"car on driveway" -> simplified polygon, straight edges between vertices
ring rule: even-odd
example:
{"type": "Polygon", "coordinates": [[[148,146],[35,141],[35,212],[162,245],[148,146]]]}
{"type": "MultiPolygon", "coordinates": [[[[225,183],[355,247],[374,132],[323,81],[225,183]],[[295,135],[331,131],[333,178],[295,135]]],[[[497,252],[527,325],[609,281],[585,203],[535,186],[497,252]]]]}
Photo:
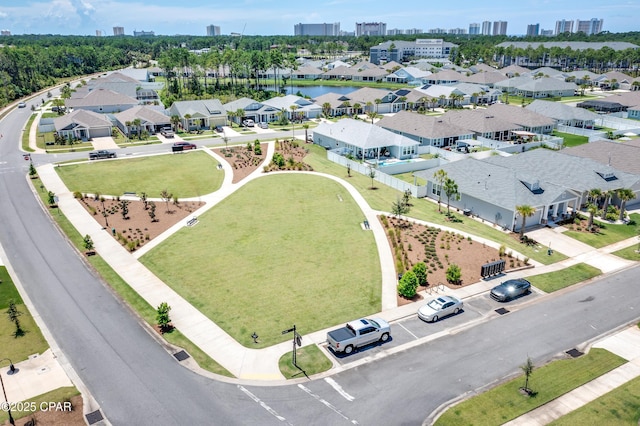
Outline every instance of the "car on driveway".
{"type": "Polygon", "coordinates": [[[167,138],[173,138],[175,135],[174,131],[171,129],[170,129],[164,128],[166,129],[162,129],[160,132],[161,135],[167,138]]]}
{"type": "Polygon", "coordinates": [[[182,147],[182,150],[186,150],[195,149],[198,147],[194,144],[189,142],[183,142],[175,142],[173,145],[173,147],[182,147]]]}
{"type": "Polygon", "coordinates": [[[255,124],[253,119],[246,119],[242,121],[242,125],[245,127],[254,127],[255,124]]]}
{"type": "Polygon", "coordinates": [[[259,124],[258,122],[258,127],[260,127],[262,129],[268,129],[268,123],[264,122],[260,122],[259,124]]]}
{"type": "Polygon", "coordinates": [[[435,322],[444,317],[458,314],[463,308],[463,302],[456,297],[443,295],[433,299],[423,306],[418,311],[418,317],[424,321],[431,322],[435,322]]]}
{"type": "Polygon", "coordinates": [[[223,127],[218,125],[219,126],[215,126],[214,130],[218,133],[222,133],[223,131],[223,127]]]}
{"type": "Polygon", "coordinates": [[[490,294],[491,298],[497,301],[503,302],[511,300],[522,295],[530,293],[531,289],[531,285],[530,282],[521,278],[519,279],[514,279],[508,280],[493,288],[490,294]]]}

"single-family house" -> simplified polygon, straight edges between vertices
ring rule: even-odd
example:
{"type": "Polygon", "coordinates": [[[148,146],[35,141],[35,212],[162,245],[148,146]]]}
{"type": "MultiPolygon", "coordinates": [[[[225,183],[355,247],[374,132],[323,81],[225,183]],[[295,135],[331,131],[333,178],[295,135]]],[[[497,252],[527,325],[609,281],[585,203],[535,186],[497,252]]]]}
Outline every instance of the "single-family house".
{"type": "Polygon", "coordinates": [[[426,78],[433,73],[430,71],[424,71],[419,69],[415,67],[410,66],[408,67],[401,68],[393,72],[385,77],[385,81],[393,83],[408,84],[406,85],[420,86],[426,84],[426,78]]]}
{"type": "Polygon", "coordinates": [[[444,69],[439,71],[428,76],[426,82],[427,85],[449,85],[457,83],[461,81],[465,77],[461,73],[451,70],[444,69]]]}
{"type": "Polygon", "coordinates": [[[336,150],[344,155],[349,155],[361,159],[379,159],[383,157],[391,157],[399,159],[412,158],[417,152],[418,142],[411,139],[389,131],[375,125],[363,121],[345,118],[334,123],[326,122],[321,123],[313,130],[314,143],[322,146],[329,150],[336,150]]]}
{"type": "Polygon", "coordinates": [[[71,98],[65,100],[65,105],[68,109],[92,111],[98,113],[117,113],[133,107],[139,104],[138,100],[132,97],[107,89],[96,89],[89,92],[81,98],[71,98]]]}
{"type": "Polygon", "coordinates": [[[578,90],[578,86],[574,83],[551,77],[544,77],[540,78],[535,78],[530,81],[517,86],[515,94],[524,97],[535,98],[533,99],[552,97],[565,97],[574,96],[578,90]]]}
{"type": "Polygon", "coordinates": [[[69,140],[81,140],[86,141],[96,137],[107,137],[111,136],[113,126],[111,121],[104,115],[88,110],[77,109],[70,113],[54,119],[54,124],[55,130],[59,136],[69,140]]]}
{"type": "Polygon", "coordinates": [[[355,67],[350,68],[355,71],[352,75],[351,80],[353,81],[376,82],[383,81],[386,76],[390,74],[388,71],[382,68],[376,67],[371,67],[358,69],[354,69],[355,67]]]}
{"type": "Polygon", "coordinates": [[[628,90],[637,90],[640,84],[636,84],[635,87],[633,85],[634,81],[638,81],[638,79],[618,71],[611,71],[599,75],[594,79],[594,83],[604,90],[613,90],[617,89],[628,90]]]}
{"type": "Polygon", "coordinates": [[[508,142],[517,139],[513,131],[524,131],[522,127],[510,121],[501,118],[484,109],[476,109],[474,110],[467,109],[463,110],[450,110],[441,116],[442,120],[456,125],[473,132],[474,136],[489,139],[508,142]]]}
{"type": "Polygon", "coordinates": [[[229,116],[233,115],[231,113],[241,113],[239,114],[235,114],[229,119],[239,125],[240,125],[244,119],[252,119],[255,123],[276,121],[279,117],[281,110],[272,106],[259,102],[249,98],[244,97],[225,104],[223,106],[229,116]]]}
{"type": "Polygon", "coordinates": [[[209,129],[218,126],[223,126],[227,124],[227,116],[226,111],[218,99],[208,99],[206,100],[177,101],[172,104],[168,111],[168,117],[176,116],[179,118],[182,128],[188,131],[194,130],[209,129]]]}
{"type": "Polygon", "coordinates": [[[120,130],[126,135],[136,134],[145,131],[150,134],[154,134],[158,132],[162,129],[171,126],[170,117],[156,109],[146,106],[139,105],[114,115],[115,123],[120,130]]]}
{"type": "Polygon", "coordinates": [[[280,96],[269,99],[262,102],[264,106],[272,108],[279,111],[284,111],[287,115],[289,119],[302,120],[320,117],[322,113],[322,107],[318,105],[311,100],[295,95],[287,95],[285,96],[280,96]]]}
{"type": "Polygon", "coordinates": [[[522,127],[524,131],[539,134],[551,134],[556,126],[556,121],[553,119],[546,116],[519,106],[495,103],[487,108],[487,112],[507,121],[514,123],[522,127]]]}
{"type": "Polygon", "coordinates": [[[346,95],[331,92],[318,96],[313,100],[315,104],[319,106],[325,115],[333,117],[345,115],[353,115],[353,104],[352,98],[348,95],[346,95]]]}
{"type": "Polygon", "coordinates": [[[530,70],[529,69],[518,65],[513,64],[508,66],[498,69],[498,72],[502,73],[504,75],[509,78],[522,76],[530,72],[530,70]]]}
{"type": "Polygon", "coordinates": [[[582,108],[575,108],[561,103],[536,99],[536,100],[529,104],[525,108],[556,120],[557,125],[564,125],[574,127],[587,128],[592,129],[597,121],[601,118],[597,114],[582,108]]]}
{"type": "Polygon", "coordinates": [[[421,110],[425,111],[431,108],[435,108],[438,102],[438,99],[433,98],[420,91],[416,89],[412,89],[402,88],[404,89],[399,89],[394,92],[401,101],[403,98],[406,105],[406,110],[421,110]]]}
{"type": "Polygon", "coordinates": [[[468,77],[464,77],[463,81],[468,83],[472,83],[484,85],[493,88],[496,83],[504,80],[504,75],[496,70],[488,72],[478,72],[468,77]]]}
{"type": "Polygon", "coordinates": [[[433,146],[441,148],[452,147],[457,147],[458,141],[472,139],[474,133],[457,125],[444,120],[440,117],[429,116],[413,112],[405,111],[401,111],[391,116],[386,116],[377,122],[376,125],[400,135],[407,137],[418,142],[419,146],[418,153],[422,153],[421,147],[433,146]]]}
{"type": "Polygon", "coordinates": [[[575,71],[563,73],[565,80],[569,82],[573,82],[578,85],[598,85],[598,80],[601,75],[592,72],[587,70],[579,70],[575,71]]]}
{"type": "Polygon", "coordinates": [[[389,90],[366,87],[357,90],[348,94],[348,97],[352,99],[352,106],[356,103],[360,104],[363,111],[374,111],[379,114],[391,113],[406,109],[406,100],[389,90]]]}
{"type": "MultiPolygon", "coordinates": [[[[608,165],[618,170],[640,176],[640,143],[627,142],[623,143],[615,141],[601,140],[566,148],[561,151],[563,154],[592,159],[602,164],[608,165]]],[[[640,204],[640,196],[638,196],[635,202],[640,204]]]]}
{"type": "Polygon", "coordinates": [[[457,85],[442,85],[436,84],[421,87],[416,89],[428,97],[439,100],[438,105],[442,107],[449,105],[449,106],[458,105],[469,105],[471,102],[471,96],[457,89],[457,85]]]}
{"type": "Polygon", "coordinates": [[[344,66],[343,65],[330,69],[322,74],[322,79],[329,80],[351,80],[352,76],[354,72],[350,67],[344,66]]]}
{"type": "Polygon", "coordinates": [[[323,73],[321,69],[306,65],[308,66],[301,66],[291,71],[291,80],[315,80],[320,79],[323,73]]]}

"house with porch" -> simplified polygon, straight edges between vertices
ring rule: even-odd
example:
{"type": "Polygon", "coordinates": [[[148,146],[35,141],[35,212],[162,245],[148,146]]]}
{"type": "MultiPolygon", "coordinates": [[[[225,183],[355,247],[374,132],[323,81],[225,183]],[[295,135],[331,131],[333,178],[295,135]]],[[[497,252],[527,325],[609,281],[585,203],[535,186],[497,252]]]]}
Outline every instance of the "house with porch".
{"type": "Polygon", "coordinates": [[[564,125],[572,127],[585,128],[592,129],[595,125],[596,121],[598,121],[602,118],[597,114],[582,108],[576,108],[561,103],[537,99],[525,107],[526,109],[556,120],[557,125],[564,125]]]}
{"type": "Polygon", "coordinates": [[[130,135],[145,131],[151,134],[157,133],[162,129],[171,126],[170,117],[158,110],[147,106],[138,105],[120,113],[114,114],[115,124],[125,135],[130,135]],[[139,125],[134,124],[139,120],[139,125]]]}
{"type": "Polygon", "coordinates": [[[484,109],[476,109],[474,110],[467,109],[463,110],[450,110],[440,117],[445,122],[459,126],[470,131],[474,134],[474,138],[479,137],[500,141],[509,142],[517,139],[515,131],[524,131],[523,127],[512,122],[499,117],[484,109]]]}
{"type": "Polygon", "coordinates": [[[551,134],[556,127],[556,121],[546,116],[519,106],[495,103],[487,108],[487,112],[493,115],[522,127],[524,131],[539,134],[551,134]]]}
{"type": "Polygon", "coordinates": [[[326,122],[321,123],[313,130],[314,143],[322,146],[329,150],[334,150],[343,155],[361,159],[381,160],[387,158],[401,159],[413,158],[417,153],[418,142],[401,135],[363,121],[345,118],[334,123],[326,122]]]}
{"type": "Polygon", "coordinates": [[[91,111],[97,113],[115,113],[123,111],[138,105],[139,101],[132,97],[107,89],[97,89],[89,92],[84,96],[80,98],[71,98],[65,100],[65,105],[67,109],[91,111]]]}
{"type": "Polygon", "coordinates": [[[405,84],[415,86],[421,86],[426,84],[427,78],[433,73],[430,71],[425,71],[418,68],[409,66],[397,70],[386,76],[384,79],[387,82],[405,84]]]}
{"type": "Polygon", "coordinates": [[[186,131],[208,129],[218,126],[223,126],[227,124],[227,115],[226,111],[218,99],[209,99],[205,100],[177,101],[172,104],[167,113],[168,117],[176,116],[179,118],[181,127],[186,131]]]}
{"type": "Polygon", "coordinates": [[[364,87],[348,94],[348,97],[352,99],[352,105],[355,103],[359,103],[362,107],[364,111],[374,111],[379,114],[392,113],[405,109],[406,105],[406,100],[401,99],[402,97],[389,90],[366,87],[364,87]]]}
{"type": "Polygon", "coordinates": [[[291,80],[315,80],[320,79],[323,73],[321,69],[311,66],[303,65],[291,71],[291,80]]]}
{"type": "Polygon", "coordinates": [[[311,100],[295,95],[288,95],[284,96],[279,96],[263,101],[262,104],[267,107],[280,111],[285,111],[289,119],[294,119],[294,115],[297,120],[306,120],[320,117],[322,113],[322,107],[318,105],[311,100]],[[295,105],[295,111],[290,108],[295,105]]]}
{"type": "Polygon", "coordinates": [[[97,137],[109,137],[112,133],[113,123],[104,115],[88,110],[77,109],[70,113],[59,117],[53,120],[54,127],[57,134],[62,137],[69,140],[78,140],[87,141],[97,137]]]}
{"type": "Polygon", "coordinates": [[[254,100],[249,98],[244,97],[225,104],[223,106],[227,112],[236,112],[241,111],[243,112],[242,116],[234,116],[231,120],[240,125],[244,119],[252,119],[255,123],[276,121],[279,117],[281,110],[254,100]]]}

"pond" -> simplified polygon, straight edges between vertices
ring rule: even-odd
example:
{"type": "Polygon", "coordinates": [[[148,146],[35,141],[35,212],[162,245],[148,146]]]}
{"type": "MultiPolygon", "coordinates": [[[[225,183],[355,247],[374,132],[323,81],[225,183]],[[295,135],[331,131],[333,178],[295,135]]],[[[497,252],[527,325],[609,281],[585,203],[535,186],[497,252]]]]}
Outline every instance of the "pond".
{"type": "Polygon", "coordinates": [[[328,93],[334,93],[346,95],[356,90],[360,89],[360,87],[352,86],[326,86],[322,85],[314,86],[297,86],[295,85],[291,86],[287,85],[285,89],[286,89],[286,94],[296,94],[299,92],[306,96],[310,97],[312,99],[328,93]]]}

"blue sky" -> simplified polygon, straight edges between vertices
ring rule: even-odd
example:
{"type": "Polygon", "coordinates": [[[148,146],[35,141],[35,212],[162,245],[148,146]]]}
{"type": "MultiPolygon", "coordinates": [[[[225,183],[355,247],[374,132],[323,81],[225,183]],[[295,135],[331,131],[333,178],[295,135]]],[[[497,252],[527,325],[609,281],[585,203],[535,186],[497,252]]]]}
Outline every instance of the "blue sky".
{"type": "Polygon", "coordinates": [[[288,0],[237,0],[233,1],[189,0],[1,0],[0,5],[0,29],[10,30],[12,34],[60,34],[95,35],[97,29],[111,36],[113,26],[123,26],[127,35],[136,30],[154,31],[158,35],[190,34],[195,35],[206,35],[206,26],[211,24],[220,26],[222,35],[234,32],[250,35],[292,35],[296,23],[328,23],[339,22],[343,31],[354,31],[356,22],[385,22],[388,29],[420,28],[426,31],[432,28],[467,28],[471,22],[504,20],[508,22],[507,34],[520,35],[526,33],[526,25],[538,23],[542,29],[554,29],[556,20],[588,20],[592,18],[604,19],[603,30],[613,32],[640,31],[637,18],[640,14],[640,0],[496,0],[492,1],[464,0],[433,1],[413,0],[397,3],[386,0],[342,0],[322,1],[288,0]],[[397,5],[402,7],[397,10],[392,9],[397,5]]]}

